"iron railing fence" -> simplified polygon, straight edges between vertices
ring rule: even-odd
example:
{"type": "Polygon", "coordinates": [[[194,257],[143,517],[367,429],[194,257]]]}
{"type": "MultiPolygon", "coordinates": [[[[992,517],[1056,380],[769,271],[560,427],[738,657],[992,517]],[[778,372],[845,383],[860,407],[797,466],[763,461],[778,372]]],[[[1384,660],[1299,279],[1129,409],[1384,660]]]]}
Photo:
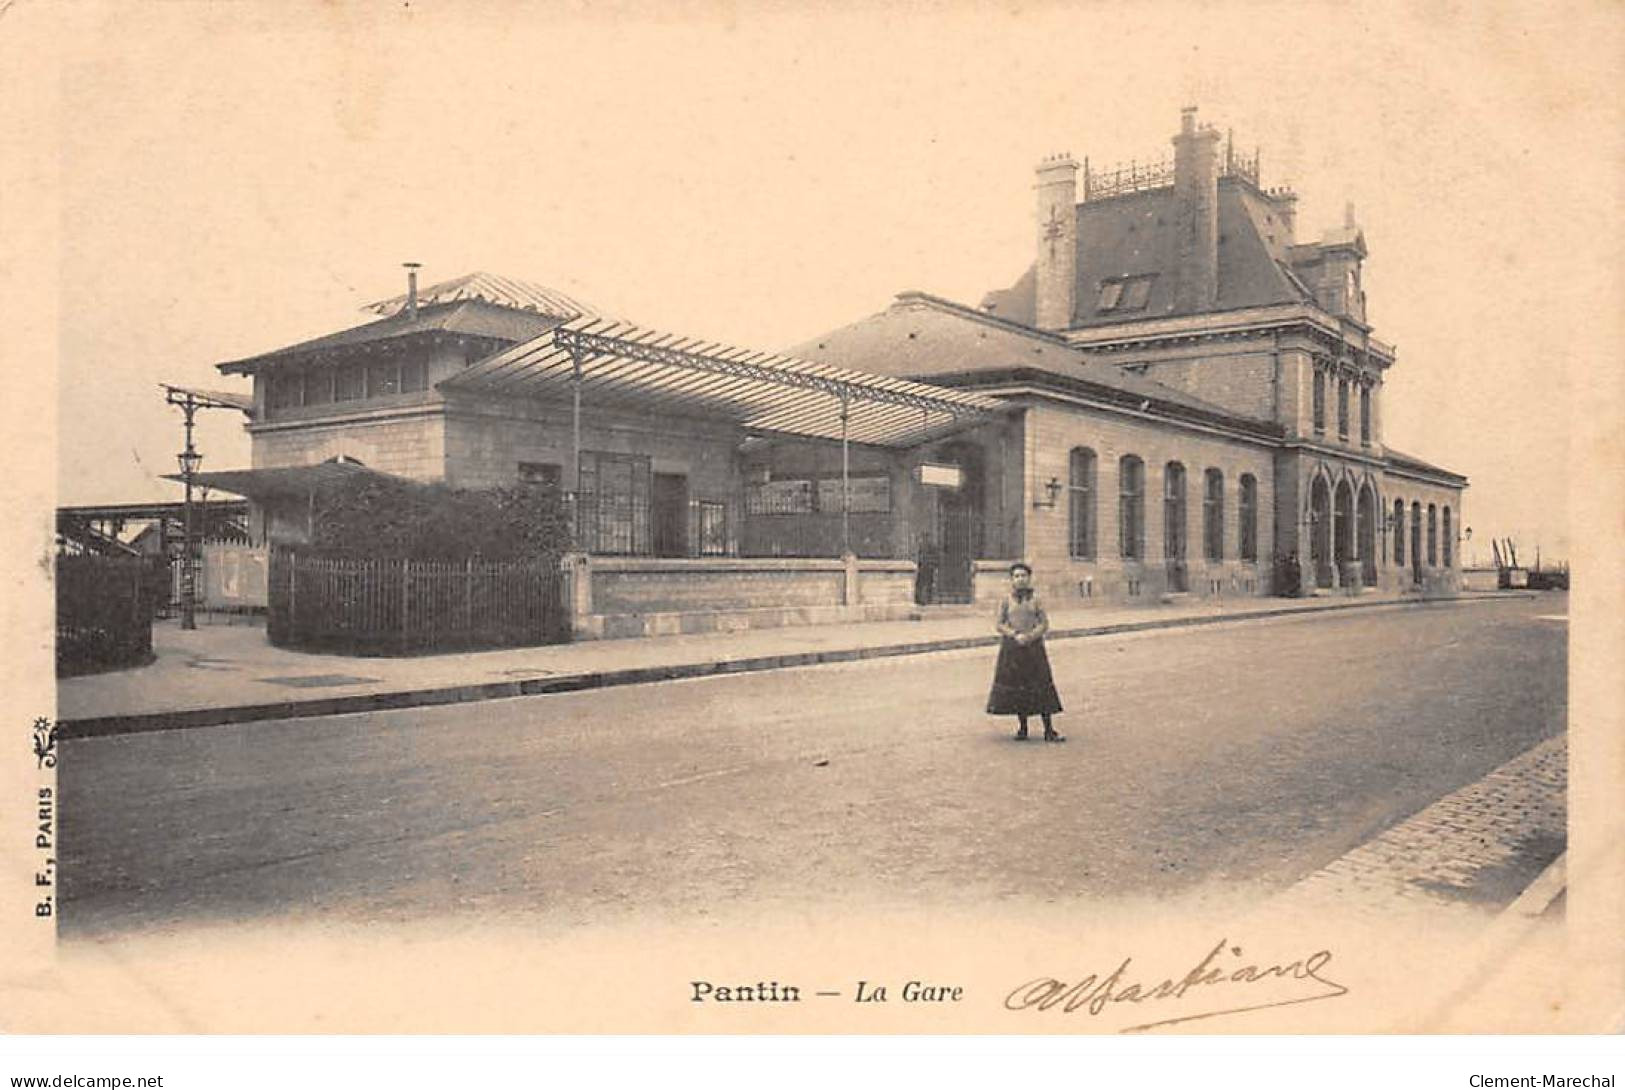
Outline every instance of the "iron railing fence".
{"type": "Polygon", "coordinates": [[[467,649],[566,643],[570,636],[558,561],[425,560],[313,554],[288,548],[272,550],[269,578],[268,638],[273,645],[371,655],[408,655],[467,649]]]}

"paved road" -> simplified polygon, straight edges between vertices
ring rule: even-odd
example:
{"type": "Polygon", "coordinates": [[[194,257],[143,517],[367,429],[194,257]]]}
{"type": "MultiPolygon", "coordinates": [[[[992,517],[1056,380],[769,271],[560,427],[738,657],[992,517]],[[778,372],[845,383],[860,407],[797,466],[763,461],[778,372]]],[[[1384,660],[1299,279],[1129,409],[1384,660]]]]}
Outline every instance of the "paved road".
{"type": "Polygon", "coordinates": [[[646,911],[681,920],[732,907],[824,911],[850,905],[1060,902],[1218,890],[1273,893],[1564,728],[1567,631],[1560,597],[1326,615],[1052,643],[1069,744],[1013,743],[1006,722],[982,715],[992,653],[980,650],[448,707],[69,741],[63,755],[64,935],[84,935],[188,921],[316,915],[396,921],[455,913],[530,912],[538,926],[562,928],[646,911]]]}

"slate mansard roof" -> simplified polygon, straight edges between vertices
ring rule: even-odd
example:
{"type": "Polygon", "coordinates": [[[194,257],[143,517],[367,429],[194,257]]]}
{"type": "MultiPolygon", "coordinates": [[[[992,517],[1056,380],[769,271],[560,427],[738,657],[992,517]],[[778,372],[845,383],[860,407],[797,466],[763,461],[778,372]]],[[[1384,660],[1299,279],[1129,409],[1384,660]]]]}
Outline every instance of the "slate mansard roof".
{"type": "MultiPolygon", "coordinates": [[[[1076,286],[1073,328],[1119,323],[1128,320],[1174,316],[1181,313],[1175,303],[1179,261],[1174,188],[1169,186],[1078,203],[1076,286]],[[1149,299],[1143,308],[1102,312],[1099,308],[1104,281],[1136,277],[1150,277],[1149,299]]],[[[1218,181],[1218,298],[1210,310],[1227,310],[1289,302],[1314,301],[1314,297],[1289,268],[1290,233],[1272,198],[1237,177],[1225,176],[1218,181]]],[[[1031,326],[1036,321],[1034,268],[1029,267],[1010,288],[988,292],[981,305],[993,315],[1031,326]]]]}

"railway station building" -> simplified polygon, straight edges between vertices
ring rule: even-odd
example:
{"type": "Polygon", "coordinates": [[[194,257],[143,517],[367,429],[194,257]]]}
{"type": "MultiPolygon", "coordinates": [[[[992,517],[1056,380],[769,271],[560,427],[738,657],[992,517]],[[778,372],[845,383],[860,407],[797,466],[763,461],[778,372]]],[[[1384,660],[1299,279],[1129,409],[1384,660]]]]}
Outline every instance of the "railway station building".
{"type": "Polygon", "coordinates": [[[1024,558],[1055,606],[1286,593],[1451,592],[1458,582],[1464,477],[1386,446],[1382,425],[1385,378],[1397,357],[1369,325],[1361,276],[1367,243],[1353,217],[1312,241],[1298,241],[1294,193],[1260,186],[1259,166],[1185,110],[1167,162],[1104,172],[1061,155],[1038,165],[1034,263],[1016,281],[972,306],[914,291],[884,310],[777,353],[731,347],[621,321],[554,290],[488,273],[468,274],[378,303],[370,323],[219,367],[253,380],[250,468],[202,474],[203,483],[253,500],[260,545],[306,541],[319,490],[361,472],[470,487],[524,483],[565,497],[576,529],[570,591],[578,636],[635,635],[904,615],[925,605],[980,601],[1002,593],[1007,564],[1024,558]]]}

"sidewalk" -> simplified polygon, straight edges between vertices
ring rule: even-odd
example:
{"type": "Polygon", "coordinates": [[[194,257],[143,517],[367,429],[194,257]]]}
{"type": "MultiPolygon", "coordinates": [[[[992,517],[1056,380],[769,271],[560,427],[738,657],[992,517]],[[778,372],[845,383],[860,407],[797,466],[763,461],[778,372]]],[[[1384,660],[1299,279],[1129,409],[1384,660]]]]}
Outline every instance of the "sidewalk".
{"type": "Polygon", "coordinates": [[[1568,743],[1566,734],[1545,740],[1480,779],[1439,800],[1300,881],[1277,900],[1301,913],[1332,912],[1372,919],[1390,919],[1399,907],[1463,913],[1506,910],[1540,878],[1546,899],[1534,909],[1538,916],[1564,888],[1560,861],[1567,844],[1568,743]]]}
{"type": "MultiPolygon", "coordinates": [[[[369,658],[296,652],[269,646],[262,624],[209,625],[183,632],[173,620],[154,625],[156,662],[145,667],[58,681],[58,723],[64,738],[382,710],[492,699],[992,645],[997,642],[989,616],[959,608],[935,617],[928,608],[919,620],[786,627],[735,632],[581,642],[575,644],[403,658],[369,658]]],[[[1050,640],[1267,617],[1366,608],[1417,608],[1418,599],[1375,595],[1297,599],[1257,598],[1147,606],[1095,607],[1052,612],[1050,640]]],[[[1505,592],[1495,595],[1465,595],[1455,601],[1513,597],[1505,592]]]]}

